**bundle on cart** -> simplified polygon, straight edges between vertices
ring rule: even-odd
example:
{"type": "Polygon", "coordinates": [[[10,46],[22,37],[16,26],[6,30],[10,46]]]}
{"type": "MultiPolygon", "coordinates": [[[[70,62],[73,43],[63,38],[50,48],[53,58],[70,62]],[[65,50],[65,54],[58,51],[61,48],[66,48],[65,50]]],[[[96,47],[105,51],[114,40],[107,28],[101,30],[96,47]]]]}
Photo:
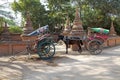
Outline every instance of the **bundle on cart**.
{"type": "Polygon", "coordinates": [[[28,34],[22,34],[21,37],[23,41],[30,40],[30,41],[34,41],[38,39],[38,36],[42,36],[45,32],[46,33],[47,30],[48,32],[48,25],[41,27],[28,34]]]}

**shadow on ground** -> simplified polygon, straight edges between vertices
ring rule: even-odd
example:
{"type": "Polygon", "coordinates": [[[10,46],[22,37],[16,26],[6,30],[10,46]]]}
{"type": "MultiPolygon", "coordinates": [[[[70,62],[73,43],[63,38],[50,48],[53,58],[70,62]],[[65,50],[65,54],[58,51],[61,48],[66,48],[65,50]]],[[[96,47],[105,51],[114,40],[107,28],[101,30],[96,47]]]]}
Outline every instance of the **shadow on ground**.
{"type": "Polygon", "coordinates": [[[11,62],[6,61],[8,60],[4,60],[5,58],[0,59],[0,80],[119,80],[120,78],[120,54],[119,47],[114,47],[116,48],[111,48],[103,50],[103,53],[99,55],[78,55],[77,53],[73,54],[69,54],[67,55],[63,53],[60,53],[54,56],[53,59],[44,61],[45,60],[40,60],[38,56],[35,56],[28,60],[25,59],[21,60],[21,58],[17,59],[18,60],[11,62]]]}

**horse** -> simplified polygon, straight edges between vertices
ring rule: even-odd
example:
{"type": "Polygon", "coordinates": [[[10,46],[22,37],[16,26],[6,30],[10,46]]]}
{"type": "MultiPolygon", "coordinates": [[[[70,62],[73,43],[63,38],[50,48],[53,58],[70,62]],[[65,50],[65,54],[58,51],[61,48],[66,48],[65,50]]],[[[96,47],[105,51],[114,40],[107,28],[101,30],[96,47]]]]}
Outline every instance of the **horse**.
{"type": "Polygon", "coordinates": [[[83,44],[82,40],[78,39],[71,40],[73,39],[68,38],[68,36],[58,35],[58,37],[57,41],[61,40],[65,43],[66,47],[66,54],[68,54],[68,49],[70,44],[71,45],[76,44],[78,47],[78,52],[81,53],[82,51],[81,45],[83,45],[83,44]]]}

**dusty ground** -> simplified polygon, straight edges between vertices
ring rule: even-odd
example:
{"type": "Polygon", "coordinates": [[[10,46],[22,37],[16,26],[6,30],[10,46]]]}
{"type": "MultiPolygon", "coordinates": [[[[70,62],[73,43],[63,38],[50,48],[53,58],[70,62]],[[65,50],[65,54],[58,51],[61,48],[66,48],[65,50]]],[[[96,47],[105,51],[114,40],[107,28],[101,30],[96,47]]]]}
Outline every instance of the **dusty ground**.
{"type": "Polygon", "coordinates": [[[96,55],[90,55],[86,52],[81,53],[83,54],[78,54],[80,53],[70,51],[68,55],[64,54],[65,47],[64,46],[58,47],[57,48],[57,49],[55,57],[50,61],[44,61],[40,60],[38,56],[33,54],[32,59],[28,60],[25,59],[25,57],[17,57],[17,60],[12,62],[8,61],[10,59],[7,57],[1,57],[0,60],[0,80],[120,80],[120,46],[104,49],[102,54],[96,55]]]}

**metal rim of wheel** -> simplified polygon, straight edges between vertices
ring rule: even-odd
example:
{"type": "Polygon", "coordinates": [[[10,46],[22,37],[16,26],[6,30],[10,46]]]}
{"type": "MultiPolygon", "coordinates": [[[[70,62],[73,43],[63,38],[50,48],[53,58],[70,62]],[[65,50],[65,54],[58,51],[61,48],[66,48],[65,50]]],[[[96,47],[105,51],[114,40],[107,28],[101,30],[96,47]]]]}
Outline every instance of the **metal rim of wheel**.
{"type": "Polygon", "coordinates": [[[90,53],[91,54],[96,55],[101,53],[102,51],[102,44],[99,44],[101,43],[97,40],[92,40],[94,41],[90,41],[88,44],[88,50],[90,53]]]}
{"type": "Polygon", "coordinates": [[[45,43],[38,45],[38,50],[37,48],[38,54],[40,58],[45,60],[46,59],[50,59],[54,56],[55,52],[55,45],[54,44],[49,42],[45,42],[45,43]]]}

